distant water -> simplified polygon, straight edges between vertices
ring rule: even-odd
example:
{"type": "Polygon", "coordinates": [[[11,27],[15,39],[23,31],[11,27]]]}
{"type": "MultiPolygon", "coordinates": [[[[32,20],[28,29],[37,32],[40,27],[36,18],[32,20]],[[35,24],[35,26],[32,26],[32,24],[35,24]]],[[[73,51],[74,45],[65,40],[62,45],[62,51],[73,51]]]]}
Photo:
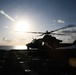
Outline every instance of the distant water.
{"type": "Polygon", "coordinates": [[[22,50],[27,49],[27,46],[25,45],[23,46],[0,46],[0,49],[4,50],[8,50],[15,49],[22,50]]]}
{"type": "MultiPolygon", "coordinates": [[[[25,45],[22,45],[18,46],[0,46],[0,49],[3,50],[9,50],[13,49],[18,50],[27,50],[27,46],[25,45]]],[[[76,45],[71,45],[73,46],[65,47],[61,47],[57,49],[76,49],[76,45]]]]}

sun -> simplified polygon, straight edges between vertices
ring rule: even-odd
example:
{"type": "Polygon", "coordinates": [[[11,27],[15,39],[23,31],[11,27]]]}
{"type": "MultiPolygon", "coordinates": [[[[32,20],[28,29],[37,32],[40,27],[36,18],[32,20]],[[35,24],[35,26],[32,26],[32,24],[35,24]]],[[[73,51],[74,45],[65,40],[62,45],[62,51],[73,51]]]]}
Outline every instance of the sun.
{"type": "Polygon", "coordinates": [[[25,32],[30,31],[30,27],[28,22],[24,20],[20,20],[16,22],[15,23],[15,31],[20,32],[25,32]]]}

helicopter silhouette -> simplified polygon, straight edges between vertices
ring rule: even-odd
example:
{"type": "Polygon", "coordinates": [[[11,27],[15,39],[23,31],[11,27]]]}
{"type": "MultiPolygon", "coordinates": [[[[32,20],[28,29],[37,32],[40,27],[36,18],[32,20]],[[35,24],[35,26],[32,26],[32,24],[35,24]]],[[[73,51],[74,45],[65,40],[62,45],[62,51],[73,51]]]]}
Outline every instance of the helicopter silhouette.
{"type": "MultiPolygon", "coordinates": [[[[74,64],[70,63],[72,62],[72,59],[75,59],[73,61],[76,62],[76,52],[76,48],[74,48],[74,44],[76,47],[76,40],[72,43],[62,43],[61,44],[62,40],[55,38],[57,37],[55,37],[51,35],[56,35],[60,36],[58,35],[65,36],[70,36],[70,33],[69,35],[65,33],[60,34],[62,33],[55,33],[55,31],[62,30],[68,28],[75,27],[75,25],[69,25],[65,27],[63,27],[61,28],[53,31],[47,32],[49,31],[43,32],[27,32],[29,33],[40,34],[42,34],[38,36],[44,36],[41,38],[37,39],[33,39],[32,42],[31,42],[27,44],[26,44],[28,51],[30,50],[34,50],[34,49],[38,50],[41,55],[47,55],[51,60],[56,61],[59,63],[62,63],[66,65],[67,64],[71,66],[71,67],[75,67],[73,65],[76,65],[76,63],[75,64],[73,63],[74,64]],[[72,46],[73,46],[73,48],[69,48],[72,46]]],[[[72,31],[71,33],[73,33],[72,31]]]]}
{"type": "MultiPolygon", "coordinates": [[[[44,32],[31,32],[29,33],[33,33],[37,34],[35,33],[39,34],[37,33],[42,34],[38,36],[45,36],[42,38],[36,39],[36,38],[31,41],[33,42],[26,44],[26,45],[28,49],[31,48],[35,49],[33,48],[39,48],[37,49],[43,48],[44,45],[48,42],[50,44],[52,44],[50,45],[55,47],[53,48],[57,47],[53,44],[57,43],[58,46],[59,42],[62,42],[62,40],[59,40],[49,34],[51,34],[51,32],[45,31],[47,32],[42,33],[44,32]]],[[[55,34],[58,35],[63,35],[65,34],[60,34],[52,33],[54,36],[55,34]]]]}
{"type": "MultiPolygon", "coordinates": [[[[59,47],[70,46],[75,44],[76,43],[71,43],[67,44],[65,43],[61,44],[62,40],[58,39],[57,38],[52,36],[53,35],[59,35],[64,36],[68,36],[68,34],[64,33],[54,33],[57,31],[61,30],[68,28],[75,27],[75,25],[69,25],[64,27],[48,32],[50,31],[42,32],[27,32],[27,33],[40,34],[39,36],[43,36],[43,38],[37,39],[33,39],[32,42],[31,42],[27,44],[26,45],[29,51],[30,48],[34,48],[32,49],[37,48],[39,49],[44,47],[42,46],[46,46],[46,45],[52,49],[55,49],[59,47]]],[[[62,31],[62,32],[63,32],[64,31],[62,31]]]]}

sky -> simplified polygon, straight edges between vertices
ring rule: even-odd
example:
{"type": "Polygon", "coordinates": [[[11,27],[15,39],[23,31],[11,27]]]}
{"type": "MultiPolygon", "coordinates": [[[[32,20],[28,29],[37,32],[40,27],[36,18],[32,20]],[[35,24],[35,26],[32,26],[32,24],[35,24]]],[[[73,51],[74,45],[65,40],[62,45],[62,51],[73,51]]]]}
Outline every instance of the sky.
{"type": "MultiPolygon", "coordinates": [[[[36,34],[30,34],[26,33],[27,31],[32,32],[40,32],[38,31],[43,32],[47,31],[45,30],[51,31],[67,26],[67,25],[76,25],[76,0],[0,0],[0,45],[24,45],[32,40],[32,38],[35,38],[36,36],[36,34]]],[[[76,39],[75,32],[69,36],[69,35],[65,37],[66,36],[61,36],[55,35],[55,37],[63,40],[63,42],[72,42],[76,39]]],[[[74,32],[76,28],[74,26],[73,29],[70,29],[73,27],[71,26],[71,28],[66,28],[65,30],[74,30],[74,32]]],[[[66,31],[62,32],[61,30],[59,33],[66,33],[66,31]]]]}

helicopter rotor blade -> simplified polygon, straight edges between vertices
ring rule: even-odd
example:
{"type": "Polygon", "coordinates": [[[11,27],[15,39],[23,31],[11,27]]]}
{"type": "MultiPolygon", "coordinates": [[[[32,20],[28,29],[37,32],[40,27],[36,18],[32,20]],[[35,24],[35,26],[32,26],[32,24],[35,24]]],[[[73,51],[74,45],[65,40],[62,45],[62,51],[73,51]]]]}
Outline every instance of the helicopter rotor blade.
{"type": "Polygon", "coordinates": [[[66,30],[61,32],[64,33],[76,33],[75,29],[74,31],[66,30]]]}
{"type": "MultiPolygon", "coordinates": [[[[68,36],[69,34],[68,35],[66,34],[60,33],[62,34],[58,33],[51,33],[52,35],[56,35],[65,36],[63,35],[68,36]]],[[[40,34],[42,35],[38,35],[38,36],[42,36],[47,34],[40,34]]]]}
{"type": "Polygon", "coordinates": [[[27,32],[25,33],[30,33],[39,34],[43,34],[45,32],[27,32]]]}
{"type": "MultiPolygon", "coordinates": [[[[60,30],[62,30],[68,28],[75,27],[76,25],[67,25],[69,26],[62,27],[58,29],[48,32],[49,31],[43,32],[25,32],[27,33],[40,34],[42,34],[38,36],[47,35],[45,34],[49,35],[47,34],[59,35],[67,35],[62,33],[64,32],[60,33],[62,34],[53,33],[60,30]]],[[[65,30],[65,32],[66,32],[66,31],[65,30]]]]}
{"type": "Polygon", "coordinates": [[[76,27],[76,25],[67,25],[69,26],[62,27],[58,29],[52,31],[49,33],[52,33],[56,31],[62,30],[67,28],[76,27]]]}
{"type": "Polygon", "coordinates": [[[70,34],[60,33],[50,33],[53,35],[57,35],[64,36],[68,36],[70,34]]]}

